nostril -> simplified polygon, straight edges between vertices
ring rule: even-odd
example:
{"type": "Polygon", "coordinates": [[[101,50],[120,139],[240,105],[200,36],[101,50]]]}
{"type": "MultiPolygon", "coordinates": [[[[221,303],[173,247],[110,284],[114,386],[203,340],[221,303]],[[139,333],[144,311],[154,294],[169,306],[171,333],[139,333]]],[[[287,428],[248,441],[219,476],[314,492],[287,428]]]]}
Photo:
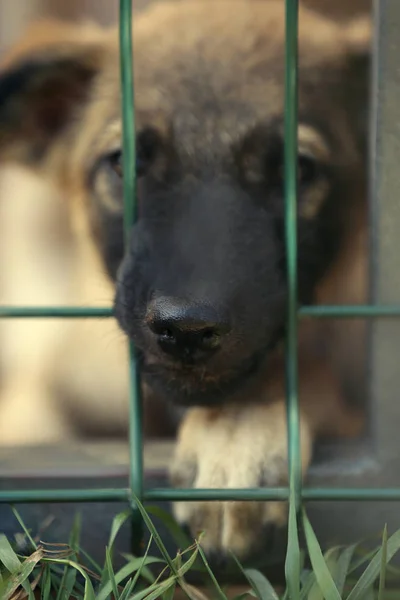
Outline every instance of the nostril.
{"type": "Polygon", "coordinates": [[[171,344],[175,343],[179,334],[176,324],[165,318],[161,318],[160,316],[152,312],[146,316],[146,323],[149,328],[153,334],[157,337],[159,341],[171,344]]]}
{"type": "Polygon", "coordinates": [[[208,328],[202,332],[200,336],[202,345],[206,348],[215,348],[219,346],[221,337],[217,330],[210,328],[208,328]]]}
{"type": "Polygon", "coordinates": [[[209,330],[205,330],[203,334],[203,338],[206,340],[210,340],[214,338],[217,335],[216,332],[211,329],[207,329],[209,330]]]}
{"type": "Polygon", "coordinates": [[[154,334],[167,338],[173,338],[174,334],[173,329],[162,319],[154,318],[154,316],[146,317],[146,322],[149,328],[154,334]]]}
{"type": "Polygon", "coordinates": [[[145,319],[148,327],[155,336],[160,347],[165,353],[172,354],[178,358],[182,357],[185,361],[195,357],[199,359],[203,356],[210,355],[220,348],[224,335],[228,333],[230,329],[228,325],[214,309],[208,305],[187,303],[171,298],[161,297],[152,301],[148,308],[145,319]]]}
{"type": "Polygon", "coordinates": [[[155,331],[159,337],[169,341],[171,341],[175,339],[175,336],[172,330],[168,328],[160,328],[160,330],[159,331],[155,331]]]}

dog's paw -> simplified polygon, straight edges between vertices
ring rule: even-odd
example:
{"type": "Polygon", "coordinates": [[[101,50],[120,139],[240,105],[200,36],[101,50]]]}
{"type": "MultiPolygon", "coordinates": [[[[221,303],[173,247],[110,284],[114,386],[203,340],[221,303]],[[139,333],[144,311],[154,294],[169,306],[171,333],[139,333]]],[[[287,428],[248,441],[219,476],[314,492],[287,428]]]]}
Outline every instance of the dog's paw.
{"type": "MultiPolygon", "coordinates": [[[[192,488],[246,488],[275,487],[287,484],[287,445],[286,414],[284,402],[270,405],[231,406],[213,410],[196,408],[190,411],[182,424],[176,449],[175,459],[171,470],[172,482],[175,487],[192,488]]],[[[207,553],[220,556],[232,552],[240,558],[245,558],[271,544],[275,530],[285,525],[287,520],[287,502],[244,501],[230,502],[213,501],[203,502],[175,502],[174,512],[178,521],[188,527],[193,537],[204,531],[202,544],[207,553]]],[[[302,456],[303,470],[309,465],[312,442],[306,422],[302,421],[302,456]]]]}

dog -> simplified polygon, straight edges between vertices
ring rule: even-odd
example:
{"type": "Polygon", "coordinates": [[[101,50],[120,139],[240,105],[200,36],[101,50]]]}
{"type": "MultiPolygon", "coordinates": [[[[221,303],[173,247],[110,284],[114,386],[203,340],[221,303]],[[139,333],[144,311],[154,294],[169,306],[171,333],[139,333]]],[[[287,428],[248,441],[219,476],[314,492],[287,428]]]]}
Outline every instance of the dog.
{"type": "MultiPolygon", "coordinates": [[[[173,485],[196,488],[273,486],[287,483],[287,440],[284,343],[287,303],[283,163],[284,141],[284,4],[278,0],[217,0],[212,7],[200,0],[158,3],[134,20],[136,128],[139,219],[133,227],[126,250],[123,243],[123,185],[118,34],[87,23],[80,26],[45,21],[34,26],[7,56],[0,75],[0,162],[10,168],[28,169],[49,187],[47,200],[40,207],[41,221],[59,227],[60,258],[54,257],[55,280],[64,303],[93,304],[101,292],[101,303],[114,303],[115,321],[63,323],[63,333],[48,326],[50,344],[28,372],[23,359],[15,365],[15,343],[33,352],[39,336],[7,335],[7,323],[1,325],[0,342],[8,350],[2,369],[3,392],[0,402],[0,438],[36,439],[59,440],[74,435],[73,422],[86,432],[125,433],[127,426],[127,339],[134,341],[142,376],[148,428],[158,421],[158,430],[179,431],[171,472],[173,485]],[[105,329],[119,338],[108,354],[104,349],[105,329]]],[[[366,170],[370,23],[365,18],[340,26],[301,6],[299,17],[298,233],[298,304],[363,304],[367,294],[367,187],[366,170]]],[[[364,322],[303,319],[299,325],[298,353],[302,473],[307,474],[315,441],[323,436],[359,436],[365,424],[361,409],[347,400],[357,388],[362,399],[364,322]]],[[[286,503],[178,503],[174,509],[179,521],[188,525],[193,533],[205,529],[204,549],[246,557],[262,542],[261,529],[286,523],[286,503]]],[[[48,260],[50,243],[40,249],[26,218],[26,243],[48,260]]],[[[4,243],[1,262],[12,280],[4,243]]],[[[22,291],[23,276],[15,285],[22,291]]],[[[36,202],[28,213],[35,216],[36,202]]]]}

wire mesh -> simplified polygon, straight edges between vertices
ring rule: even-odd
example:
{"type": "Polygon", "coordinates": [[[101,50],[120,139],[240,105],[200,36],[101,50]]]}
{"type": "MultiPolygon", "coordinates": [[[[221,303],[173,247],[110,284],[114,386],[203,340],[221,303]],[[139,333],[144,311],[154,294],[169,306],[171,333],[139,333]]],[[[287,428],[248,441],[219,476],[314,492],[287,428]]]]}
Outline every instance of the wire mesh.
{"type": "MultiPolygon", "coordinates": [[[[129,501],[135,509],[134,495],[141,500],[185,501],[211,500],[289,500],[291,489],[295,491],[297,505],[302,500],[369,500],[400,501],[400,488],[308,488],[301,485],[300,460],[299,411],[297,393],[297,324],[299,318],[353,318],[400,317],[400,306],[314,306],[297,308],[297,200],[297,54],[298,0],[286,0],[285,131],[285,190],[287,267],[289,291],[288,298],[286,368],[288,428],[289,487],[280,488],[238,489],[143,489],[143,471],[140,379],[135,360],[135,349],[131,345],[129,358],[130,380],[129,412],[130,430],[130,488],[110,489],[1,490],[0,503],[129,501]]],[[[124,203],[124,229],[125,243],[129,244],[129,233],[136,216],[137,208],[135,188],[135,122],[133,77],[132,0],[120,0],[120,40],[123,131],[124,203]]],[[[113,308],[75,307],[28,307],[2,306],[0,310],[0,318],[108,318],[113,316],[113,308]]],[[[139,524],[139,512],[134,510],[134,526],[139,524]]]]}

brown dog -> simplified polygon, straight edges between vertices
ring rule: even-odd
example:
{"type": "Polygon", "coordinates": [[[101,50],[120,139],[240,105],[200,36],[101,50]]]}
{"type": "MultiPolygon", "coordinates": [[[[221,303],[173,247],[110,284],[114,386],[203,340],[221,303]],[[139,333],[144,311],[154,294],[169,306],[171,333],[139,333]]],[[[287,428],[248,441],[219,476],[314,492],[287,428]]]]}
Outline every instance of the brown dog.
{"type": "MultiPolygon", "coordinates": [[[[61,196],[50,196],[29,208],[46,230],[57,223],[59,256],[54,254],[54,281],[59,283],[57,299],[41,295],[46,302],[92,304],[97,300],[111,304],[117,287],[115,310],[120,327],[136,343],[144,377],[145,400],[150,406],[183,405],[186,412],[179,434],[173,478],[177,485],[196,487],[249,487],[282,484],[287,480],[283,350],[286,300],[283,188],[283,114],[284,22],[283,3],[276,1],[220,0],[212,4],[190,1],[157,5],[136,19],[134,33],[140,218],[125,254],[122,239],[121,119],[117,35],[89,25],[77,27],[45,22],[32,29],[9,56],[0,77],[0,159],[5,164],[18,163],[50,181],[61,196]]],[[[340,27],[304,9],[300,11],[299,170],[299,303],[354,303],[366,301],[366,125],[368,79],[369,25],[364,21],[340,27]]],[[[6,335],[9,324],[2,324],[1,343],[7,349],[0,406],[0,438],[43,439],[69,438],[73,423],[100,432],[126,432],[126,338],[106,352],[103,332],[117,330],[115,322],[78,322],[49,327],[42,354],[29,363],[29,355],[15,363],[15,344],[32,351],[40,340],[33,334],[6,335]]],[[[303,321],[299,333],[302,464],[307,471],[315,438],[326,435],[356,435],[362,420],[345,402],[346,390],[354,390],[362,377],[363,323],[303,321]]],[[[206,528],[206,548],[248,554],[259,537],[260,525],[284,522],[286,509],[277,504],[191,503],[176,506],[176,515],[194,530],[206,528]]],[[[26,218],[24,242],[49,265],[50,237],[34,235],[26,218]]],[[[14,275],[7,263],[8,244],[22,244],[9,235],[0,260],[8,283],[14,275]]],[[[21,290],[25,279],[20,276],[14,286],[21,290]]]]}

